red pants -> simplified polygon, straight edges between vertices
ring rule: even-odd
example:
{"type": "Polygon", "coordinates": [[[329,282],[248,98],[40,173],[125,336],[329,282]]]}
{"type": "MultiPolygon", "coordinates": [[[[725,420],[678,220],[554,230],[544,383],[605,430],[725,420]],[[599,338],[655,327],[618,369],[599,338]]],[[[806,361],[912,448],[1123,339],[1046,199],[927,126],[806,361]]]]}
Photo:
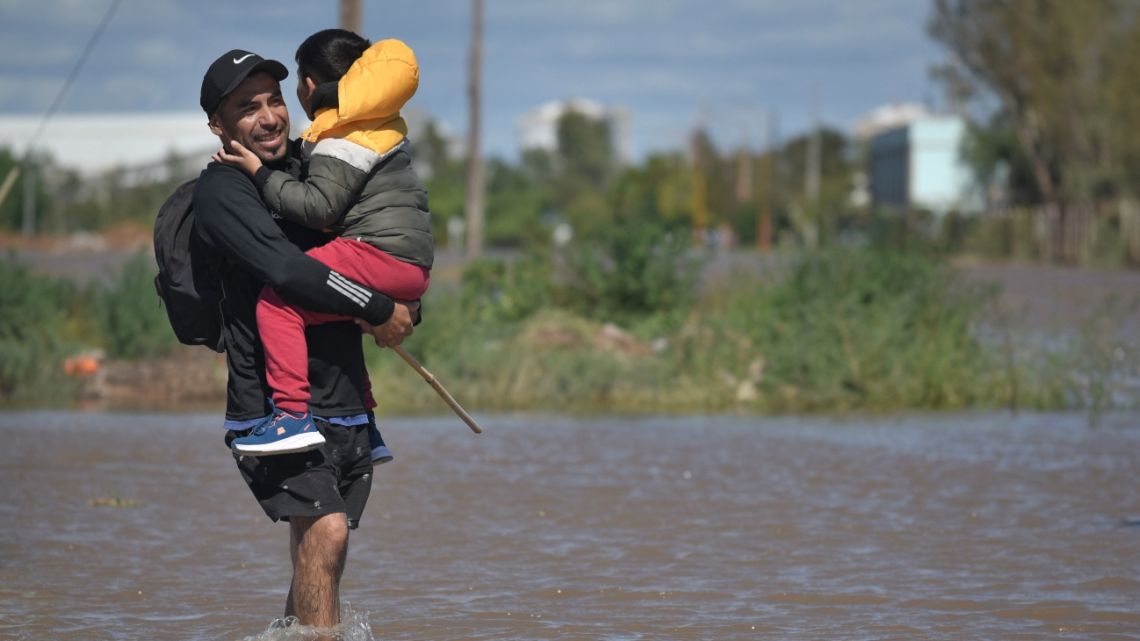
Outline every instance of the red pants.
{"type": "MultiPolygon", "coordinates": [[[[265,354],[267,378],[276,408],[299,414],[307,411],[310,399],[307,346],[304,333],[306,327],[333,321],[350,320],[351,317],[320,313],[298,308],[287,303],[268,285],[262,291],[256,309],[257,322],[265,354]]],[[[325,245],[309,250],[306,254],[346,277],[397,300],[410,301],[419,299],[428,288],[430,270],[397,259],[387,253],[364,242],[345,238],[337,238],[325,245]]],[[[368,409],[375,407],[370,381],[365,380],[365,402],[368,409]]]]}

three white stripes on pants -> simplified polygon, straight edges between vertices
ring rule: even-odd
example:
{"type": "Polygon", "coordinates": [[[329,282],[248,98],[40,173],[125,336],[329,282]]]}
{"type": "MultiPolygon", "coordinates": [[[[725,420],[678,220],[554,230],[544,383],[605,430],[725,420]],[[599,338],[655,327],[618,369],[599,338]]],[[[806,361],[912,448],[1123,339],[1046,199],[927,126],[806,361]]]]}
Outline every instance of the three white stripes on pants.
{"type": "Polygon", "coordinates": [[[343,277],[339,273],[330,270],[326,284],[364,308],[370,299],[372,293],[367,290],[343,277]]]}

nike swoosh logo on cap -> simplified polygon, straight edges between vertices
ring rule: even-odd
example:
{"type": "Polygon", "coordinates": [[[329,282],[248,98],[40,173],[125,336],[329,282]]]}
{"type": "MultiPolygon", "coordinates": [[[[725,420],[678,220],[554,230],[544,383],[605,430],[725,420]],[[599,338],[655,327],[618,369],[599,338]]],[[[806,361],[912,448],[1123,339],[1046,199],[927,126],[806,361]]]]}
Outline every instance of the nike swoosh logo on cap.
{"type": "Polygon", "coordinates": [[[234,58],[233,61],[234,65],[239,64],[246,59],[254,55],[256,55],[252,53],[249,53],[239,58],[234,58]]]}

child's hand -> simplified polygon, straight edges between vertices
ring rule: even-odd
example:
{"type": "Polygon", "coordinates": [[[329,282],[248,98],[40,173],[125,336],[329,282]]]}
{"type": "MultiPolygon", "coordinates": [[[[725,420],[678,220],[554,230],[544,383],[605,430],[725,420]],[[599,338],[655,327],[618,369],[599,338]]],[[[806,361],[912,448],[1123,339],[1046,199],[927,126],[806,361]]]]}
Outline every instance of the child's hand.
{"type": "Polygon", "coordinates": [[[253,153],[236,141],[231,141],[231,146],[235,153],[228,153],[224,147],[214,154],[212,157],[214,161],[240,168],[252,177],[262,166],[262,161],[253,153]]]}

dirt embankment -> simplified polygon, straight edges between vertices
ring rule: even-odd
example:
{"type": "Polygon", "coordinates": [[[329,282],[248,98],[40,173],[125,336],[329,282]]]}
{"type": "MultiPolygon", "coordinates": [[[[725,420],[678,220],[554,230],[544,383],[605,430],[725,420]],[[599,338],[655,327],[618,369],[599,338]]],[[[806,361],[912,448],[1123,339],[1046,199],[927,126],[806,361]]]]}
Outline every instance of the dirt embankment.
{"type": "Polygon", "coordinates": [[[165,358],[142,361],[125,361],[102,359],[97,356],[81,355],[64,363],[65,370],[70,367],[81,381],[80,406],[91,409],[111,408],[128,409],[178,408],[182,409],[221,407],[225,402],[227,373],[224,355],[217,354],[203,347],[181,347],[165,358]]]}

